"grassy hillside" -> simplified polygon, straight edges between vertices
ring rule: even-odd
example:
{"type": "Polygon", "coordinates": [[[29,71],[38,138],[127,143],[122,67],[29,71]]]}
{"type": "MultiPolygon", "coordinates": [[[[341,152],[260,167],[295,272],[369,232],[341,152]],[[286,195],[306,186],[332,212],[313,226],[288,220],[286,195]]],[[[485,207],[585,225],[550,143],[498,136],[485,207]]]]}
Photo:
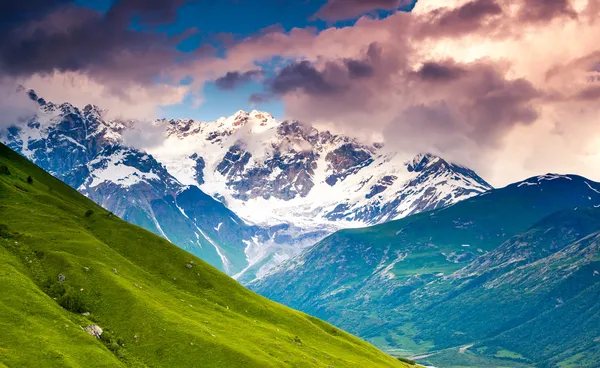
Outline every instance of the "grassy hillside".
{"type": "Polygon", "coordinates": [[[253,293],[202,261],[149,232],[120,220],[4,146],[0,145],[0,320],[0,366],[17,367],[42,366],[49,367],[177,367],[403,367],[407,366],[362,341],[323,322],[270,301],[253,293]],[[82,328],[95,323],[105,331],[99,340],[91,336],[82,328]]]}

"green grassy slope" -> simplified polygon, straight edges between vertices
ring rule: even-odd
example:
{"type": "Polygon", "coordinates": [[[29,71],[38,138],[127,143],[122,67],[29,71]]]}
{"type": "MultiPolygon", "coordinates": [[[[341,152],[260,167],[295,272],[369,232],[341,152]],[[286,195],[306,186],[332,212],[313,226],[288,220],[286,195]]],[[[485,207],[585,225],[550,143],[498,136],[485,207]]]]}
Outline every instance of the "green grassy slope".
{"type": "Polygon", "coordinates": [[[17,367],[39,366],[52,367],[176,367],[402,367],[407,366],[364,342],[323,322],[270,301],[247,290],[227,276],[154,234],[120,220],[4,146],[0,145],[0,366],[17,367]],[[105,331],[100,340],[91,336],[81,329],[93,323],[105,331]],[[59,273],[67,277],[63,283],[58,281],[59,273]],[[10,175],[2,173],[2,165],[9,169],[10,175]],[[33,183],[27,183],[27,176],[33,177],[33,183]]]}

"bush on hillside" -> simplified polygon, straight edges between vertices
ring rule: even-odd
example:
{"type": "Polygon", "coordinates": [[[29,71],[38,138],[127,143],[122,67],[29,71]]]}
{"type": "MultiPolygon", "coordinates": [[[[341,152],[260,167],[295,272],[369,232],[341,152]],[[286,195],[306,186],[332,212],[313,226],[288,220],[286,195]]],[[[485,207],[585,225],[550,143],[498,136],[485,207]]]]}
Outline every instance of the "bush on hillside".
{"type": "Polygon", "coordinates": [[[84,217],[87,218],[88,218],[93,215],[94,211],[90,209],[89,209],[85,212],[84,217]]]}
{"type": "Polygon", "coordinates": [[[106,345],[108,349],[114,352],[120,349],[124,344],[124,343],[121,339],[114,336],[111,331],[105,330],[104,331],[102,335],[101,334],[100,340],[106,345]]]}
{"type": "Polygon", "coordinates": [[[33,178],[30,176],[28,176],[26,180],[27,180],[27,183],[31,185],[32,183],[33,185],[33,178]]]}
{"type": "Polygon", "coordinates": [[[4,224],[0,224],[0,238],[5,238],[5,239],[10,237],[11,235],[8,229],[8,226],[4,224]]]}
{"type": "Polygon", "coordinates": [[[78,292],[73,288],[67,285],[66,291],[57,301],[62,307],[70,311],[77,313],[82,313],[86,311],[86,307],[85,302],[80,292],[78,292]]]}
{"type": "Polygon", "coordinates": [[[10,171],[6,165],[0,165],[0,175],[11,175],[10,171]]]}
{"type": "Polygon", "coordinates": [[[76,290],[72,287],[63,283],[53,283],[48,290],[48,294],[54,298],[55,298],[59,305],[68,310],[72,312],[78,313],[82,313],[87,311],[86,304],[82,294],[76,290]]]}

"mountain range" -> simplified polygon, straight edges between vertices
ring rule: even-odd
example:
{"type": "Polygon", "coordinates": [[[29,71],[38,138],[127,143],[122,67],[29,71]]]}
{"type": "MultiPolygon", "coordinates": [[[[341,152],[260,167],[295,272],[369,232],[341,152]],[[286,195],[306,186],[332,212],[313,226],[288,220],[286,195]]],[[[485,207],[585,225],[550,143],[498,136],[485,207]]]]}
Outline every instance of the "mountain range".
{"type": "Polygon", "coordinates": [[[421,362],[443,367],[478,366],[594,367],[600,356],[598,341],[600,321],[600,257],[599,251],[600,217],[600,184],[579,176],[550,174],[531,178],[466,200],[449,207],[415,215],[368,228],[343,230],[328,237],[265,277],[250,284],[251,288],[270,298],[329,321],[387,350],[421,357],[421,362]]]}
{"type": "Polygon", "coordinates": [[[363,144],[355,139],[318,130],[296,121],[277,121],[269,113],[240,111],[230,117],[211,122],[163,119],[148,123],[105,118],[106,112],[97,106],[88,105],[81,109],[68,103],[56,104],[45,100],[30,89],[28,96],[40,106],[34,118],[17,121],[0,134],[1,141],[96,202],[124,219],[160,235],[245,283],[264,276],[275,267],[338,229],[379,223],[417,213],[444,207],[489,190],[491,186],[470,169],[429,154],[406,157],[377,143],[363,144]],[[147,131],[154,132],[161,144],[132,144],[147,131]]]}

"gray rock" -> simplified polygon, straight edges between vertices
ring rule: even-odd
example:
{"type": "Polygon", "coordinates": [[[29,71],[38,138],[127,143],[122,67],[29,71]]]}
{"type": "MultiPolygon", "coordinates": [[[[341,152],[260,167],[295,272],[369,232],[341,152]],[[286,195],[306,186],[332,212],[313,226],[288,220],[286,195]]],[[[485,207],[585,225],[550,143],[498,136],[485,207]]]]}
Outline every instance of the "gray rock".
{"type": "Polygon", "coordinates": [[[103,332],[103,331],[100,327],[95,324],[91,324],[84,328],[85,331],[92,336],[96,338],[100,338],[103,332]]]}
{"type": "Polygon", "coordinates": [[[66,276],[65,275],[61,273],[61,274],[58,275],[58,281],[60,282],[64,282],[66,280],[66,276]]]}

